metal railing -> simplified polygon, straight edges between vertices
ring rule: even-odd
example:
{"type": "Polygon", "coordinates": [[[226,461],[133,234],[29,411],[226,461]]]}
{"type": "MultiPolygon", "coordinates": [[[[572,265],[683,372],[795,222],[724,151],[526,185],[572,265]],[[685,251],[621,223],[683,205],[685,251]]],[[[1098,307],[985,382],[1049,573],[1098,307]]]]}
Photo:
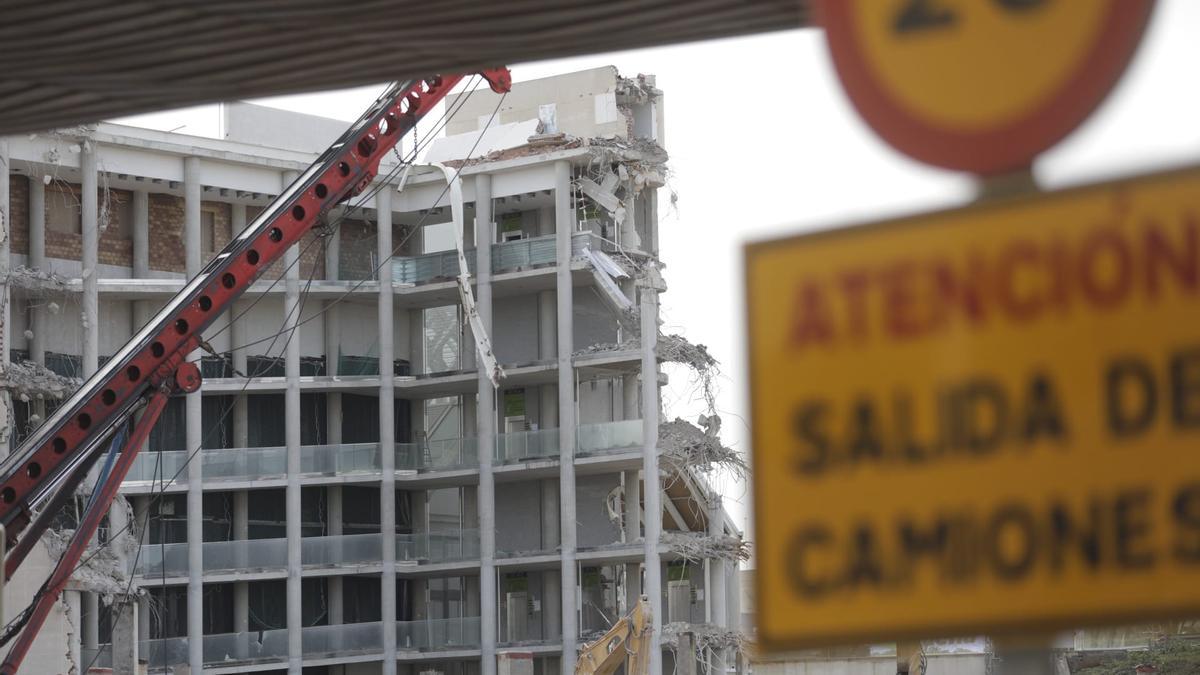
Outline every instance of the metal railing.
{"type": "MultiPolygon", "coordinates": [[[[494,244],[492,248],[492,272],[512,271],[556,264],[556,247],[555,234],[494,244]]],[[[451,280],[459,274],[457,251],[449,250],[416,256],[392,257],[392,277],[395,282],[417,285],[438,281],[451,280]]],[[[598,247],[600,239],[590,232],[577,232],[572,235],[572,257],[579,256],[586,246],[598,247]]],[[[475,248],[465,249],[469,272],[475,274],[475,248]]]]}
{"type": "MultiPolygon", "coordinates": [[[[287,474],[287,447],[262,448],[210,449],[199,452],[204,482],[264,480],[285,478],[287,474]]],[[[382,467],[378,443],[303,446],[300,449],[301,476],[334,476],[379,475],[382,467]]],[[[478,446],[476,437],[395,444],[395,468],[402,471],[441,471],[473,468],[478,465],[478,446]]],[[[642,443],[641,419],[578,425],[576,454],[583,456],[609,454],[640,447],[642,443]]],[[[541,459],[553,459],[559,456],[558,428],[497,434],[495,439],[494,460],[501,465],[541,459]]],[[[136,457],[125,482],[157,484],[161,475],[165,481],[186,482],[187,471],[182,470],[189,454],[182,451],[143,452],[136,457]]]]}

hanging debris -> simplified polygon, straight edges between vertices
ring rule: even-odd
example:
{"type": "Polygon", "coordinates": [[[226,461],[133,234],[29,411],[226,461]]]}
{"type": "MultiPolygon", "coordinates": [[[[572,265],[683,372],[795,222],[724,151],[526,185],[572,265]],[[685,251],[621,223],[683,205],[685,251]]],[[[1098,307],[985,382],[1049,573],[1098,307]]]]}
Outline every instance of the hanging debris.
{"type": "Polygon", "coordinates": [[[701,533],[664,531],[660,540],[672,552],[691,562],[700,562],[707,559],[722,559],[734,562],[747,561],[750,557],[750,545],[740,537],[732,535],[709,535],[701,533]]]}
{"type": "MultiPolygon", "coordinates": [[[[130,576],[132,571],[127,568],[128,560],[132,560],[139,545],[136,539],[127,531],[119,534],[105,545],[97,547],[94,543],[90,546],[86,563],[79,566],[72,574],[72,581],[84,590],[99,593],[109,602],[116,596],[123,596],[130,587],[130,576]]],[[[59,529],[49,528],[43,536],[42,540],[51,558],[56,561],[62,556],[75,534],[74,529],[59,529]]]]}
{"type": "Polygon", "coordinates": [[[28,294],[40,297],[51,295],[77,293],[81,292],[82,286],[79,280],[69,279],[55,273],[34,268],[27,267],[22,265],[11,269],[7,278],[7,282],[11,287],[25,290],[28,294]]]}
{"type": "Polygon", "coordinates": [[[705,655],[721,650],[733,650],[747,656],[749,643],[745,634],[739,631],[725,629],[709,624],[696,624],[680,622],[672,622],[663,626],[661,644],[674,650],[678,649],[681,635],[691,635],[699,659],[706,661],[705,655]]]}
{"type": "Polygon", "coordinates": [[[749,475],[749,466],[741,454],[723,445],[719,436],[719,417],[701,416],[701,422],[707,428],[703,429],[680,418],[659,424],[659,448],[663,460],[676,470],[691,468],[706,470],[718,467],[728,470],[739,480],[744,480],[749,475]]]}
{"type": "Polygon", "coordinates": [[[26,402],[33,398],[42,399],[62,399],[77,389],[82,383],[82,379],[61,376],[32,361],[22,361],[0,364],[0,390],[8,390],[15,396],[26,402]]]}

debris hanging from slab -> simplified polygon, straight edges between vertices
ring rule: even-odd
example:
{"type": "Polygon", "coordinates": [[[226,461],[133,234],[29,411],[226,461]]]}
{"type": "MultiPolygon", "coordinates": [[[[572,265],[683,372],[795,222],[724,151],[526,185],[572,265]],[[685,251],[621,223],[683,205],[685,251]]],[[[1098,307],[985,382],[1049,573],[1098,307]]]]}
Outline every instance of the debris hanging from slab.
{"type": "Polygon", "coordinates": [[[7,280],[9,287],[22,289],[31,295],[40,296],[76,293],[81,292],[82,286],[77,280],[69,279],[55,273],[21,265],[10,270],[7,280]]]}
{"type": "Polygon", "coordinates": [[[7,390],[24,402],[34,399],[62,399],[77,389],[82,383],[81,379],[61,376],[34,362],[25,361],[0,364],[0,389],[7,390]]]}
{"type": "Polygon", "coordinates": [[[709,535],[701,533],[689,533],[670,531],[663,531],[660,541],[672,551],[688,561],[695,562],[717,558],[737,562],[750,560],[750,545],[740,537],[732,535],[709,535]]]}
{"type": "Polygon", "coordinates": [[[693,637],[694,645],[697,655],[702,661],[706,660],[703,655],[720,650],[733,650],[744,655],[748,653],[748,641],[745,634],[739,631],[726,629],[710,624],[697,624],[681,622],[672,622],[663,626],[661,644],[675,651],[679,645],[681,635],[689,634],[693,637]]]}
{"type": "Polygon", "coordinates": [[[659,447],[663,460],[676,469],[695,468],[707,471],[717,467],[728,470],[739,480],[744,480],[749,475],[749,467],[745,459],[741,454],[722,444],[719,434],[719,418],[714,416],[701,416],[701,422],[707,428],[703,429],[680,418],[659,424],[659,447]]]}

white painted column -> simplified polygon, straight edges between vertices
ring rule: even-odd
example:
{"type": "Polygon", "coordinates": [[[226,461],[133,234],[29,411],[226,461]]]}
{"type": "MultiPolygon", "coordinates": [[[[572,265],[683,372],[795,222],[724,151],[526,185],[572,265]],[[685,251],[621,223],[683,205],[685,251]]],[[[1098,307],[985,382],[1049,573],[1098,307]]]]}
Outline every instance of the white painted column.
{"type": "Polygon", "coordinates": [[[147,278],[150,272],[149,261],[149,194],[145,189],[134,190],[132,203],[133,219],[133,277],[138,278],[147,278]]]}
{"type": "MultiPolygon", "coordinates": [[[[558,547],[561,527],[558,512],[559,488],[557,479],[550,478],[541,481],[541,510],[542,550],[553,551],[558,547]]],[[[561,595],[561,577],[547,569],[543,575],[543,620],[546,639],[551,640],[561,634],[561,604],[553,600],[561,595]]]]}
{"type": "MultiPolygon", "coordinates": [[[[82,374],[85,380],[95,374],[98,369],[99,320],[98,315],[98,248],[99,234],[98,211],[98,180],[95,147],[90,141],[84,141],[81,145],[80,169],[81,173],[81,224],[82,244],[81,257],[82,295],[81,302],[83,327],[82,374]]],[[[82,594],[82,647],[95,649],[98,645],[99,623],[99,598],[96,593],[86,592],[82,594]]],[[[5,175],[4,185],[8,189],[8,181],[5,175]]],[[[7,313],[8,303],[6,298],[4,304],[7,313]]]]}
{"type": "Polygon", "coordinates": [[[74,628],[75,634],[66,636],[68,643],[67,647],[70,663],[78,664],[82,663],[82,655],[80,634],[82,617],[81,601],[82,591],[66,590],[62,593],[67,606],[68,626],[74,628]]]}
{"type": "MultiPolygon", "coordinates": [[[[377,317],[378,323],[380,376],[379,402],[380,444],[382,475],[380,490],[381,504],[380,516],[382,548],[381,607],[383,638],[383,674],[396,675],[396,621],[397,615],[395,565],[396,530],[395,509],[395,468],[394,379],[391,368],[394,360],[394,336],[392,284],[387,282],[387,275],[384,279],[379,285],[377,317]]],[[[378,223],[377,248],[380,261],[390,256],[392,249],[392,210],[391,201],[393,189],[385,185],[375,196],[378,223]]]]}
{"type": "MultiPolygon", "coordinates": [[[[711,624],[720,628],[728,627],[725,569],[725,560],[719,557],[713,557],[708,560],[708,588],[706,593],[711,624]]],[[[724,530],[724,519],[721,498],[713,494],[707,509],[708,532],[709,536],[721,536],[724,530]]],[[[715,649],[714,660],[709,671],[715,675],[725,675],[730,653],[725,649],[715,649]]]]}
{"type": "MultiPolygon", "coordinates": [[[[285,252],[285,295],[284,310],[287,339],[285,351],[285,440],[287,451],[287,482],[285,495],[287,519],[286,526],[288,561],[286,592],[288,639],[288,671],[290,675],[300,675],[302,668],[302,648],[301,519],[301,486],[300,482],[301,464],[301,414],[299,381],[300,373],[299,286],[299,244],[294,244],[285,252]]],[[[291,184],[291,179],[285,179],[285,185],[291,184]]]]}
{"type": "Polygon", "coordinates": [[[88,140],[81,145],[81,221],[82,243],[81,261],[82,273],[82,315],[84,340],[82,354],[82,368],[85,379],[95,373],[98,368],[98,337],[99,333],[98,316],[98,243],[99,239],[97,165],[95,146],[88,140]]]}
{"type": "MultiPolygon", "coordinates": [[[[202,464],[198,453],[187,465],[187,526],[188,560],[187,626],[189,665],[192,672],[200,672],[203,667],[203,519],[202,464]]],[[[186,157],[184,161],[184,233],[186,276],[190,279],[195,277],[201,269],[201,188],[199,181],[199,157],[186,157]]],[[[185,407],[186,451],[191,453],[200,448],[203,438],[201,390],[185,395],[185,407]]],[[[198,348],[189,355],[189,360],[198,361],[204,354],[198,348]]]]}
{"type": "MultiPolygon", "coordinates": [[[[10,360],[11,348],[11,293],[7,280],[11,262],[11,239],[10,186],[9,182],[10,166],[8,140],[0,136],[0,365],[6,367],[10,360]]],[[[0,425],[4,425],[0,432],[0,457],[6,457],[15,445],[12,435],[11,423],[15,418],[11,393],[7,390],[0,390],[0,425]]]]}
{"type": "MultiPolygon", "coordinates": [[[[324,310],[324,346],[326,357],[326,376],[339,376],[339,347],[340,305],[334,301],[327,301],[324,310]]],[[[326,395],[326,415],[327,443],[334,446],[342,444],[342,393],[329,391],[326,395]]],[[[343,489],[339,484],[327,487],[327,503],[328,535],[333,536],[343,536],[343,489]]],[[[328,580],[328,622],[332,625],[341,625],[344,620],[344,580],[342,576],[331,576],[328,580]]],[[[339,276],[340,250],[340,234],[336,231],[325,239],[325,277],[329,280],[337,280],[339,276]]]]}
{"type": "MultiPolygon", "coordinates": [[[[133,500],[135,517],[137,521],[138,545],[145,546],[149,544],[149,528],[150,496],[135,496],[133,500]]],[[[138,597],[139,604],[137,634],[138,640],[150,640],[150,601],[148,592],[138,597]]]]}
{"type": "MultiPolygon", "coordinates": [[[[99,320],[98,315],[98,243],[99,239],[97,162],[94,145],[88,140],[81,144],[80,166],[81,176],[81,219],[82,247],[81,256],[82,296],[81,301],[83,332],[82,359],[82,374],[85,380],[92,376],[98,369],[99,320]]],[[[83,592],[82,597],[82,645],[86,648],[94,648],[98,645],[99,622],[99,598],[95,593],[83,592]]],[[[95,488],[94,481],[99,469],[93,469],[89,483],[95,488]]],[[[4,182],[7,190],[8,183],[6,175],[4,182]]],[[[5,312],[9,304],[5,301],[5,312]]]]}
{"type": "MultiPolygon", "coordinates": [[[[328,535],[332,537],[339,537],[343,535],[343,490],[341,485],[332,485],[327,488],[327,507],[328,535]]],[[[344,585],[342,576],[329,576],[328,581],[328,624],[333,625],[341,625],[344,620],[344,585]]]]}
{"type": "MultiPolygon", "coordinates": [[[[29,210],[28,214],[29,236],[29,266],[41,270],[46,269],[45,242],[45,186],[40,175],[29,177],[29,210]]],[[[30,360],[40,365],[45,365],[46,337],[50,329],[44,300],[31,298],[28,303],[33,336],[28,345],[30,360]]],[[[41,399],[34,399],[32,409],[42,419],[46,419],[46,408],[45,401],[41,399]]],[[[6,200],[0,199],[0,204],[7,204],[6,200]]]]}
{"type": "MultiPolygon", "coordinates": [[[[487,372],[479,368],[477,380],[477,400],[476,421],[479,475],[477,498],[478,525],[480,533],[480,577],[481,675],[496,675],[497,608],[497,585],[495,563],[495,491],[493,469],[496,427],[496,390],[487,372]]],[[[494,240],[494,233],[491,174],[478,174],[475,179],[476,304],[483,331],[490,336],[492,332],[492,313],[491,250],[494,240]]],[[[472,352],[476,352],[473,341],[469,347],[472,352]]]]}
{"type": "MultiPolygon", "coordinates": [[[[249,631],[249,590],[247,581],[235,581],[233,589],[233,632],[238,633],[245,633],[249,631]]],[[[248,493],[245,489],[233,492],[233,520],[232,527],[233,539],[240,541],[248,541],[248,493]]],[[[245,566],[239,560],[239,567],[245,566]]]]}
{"type": "MultiPolygon", "coordinates": [[[[629,470],[622,473],[624,497],[623,530],[624,542],[629,545],[636,543],[641,537],[641,484],[638,470],[629,470]]],[[[626,583],[625,608],[626,612],[632,609],[636,604],[642,592],[640,578],[640,564],[635,562],[625,564],[626,583]]]]}
{"type": "MultiPolygon", "coordinates": [[[[231,356],[231,366],[235,372],[249,375],[246,349],[239,347],[247,342],[245,318],[235,319],[242,309],[234,302],[229,309],[231,356]]],[[[249,427],[248,398],[243,392],[235,395],[231,418],[232,434],[232,444],[234,448],[249,448],[249,427]]],[[[249,638],[249,581],[238,580],[233,583],[233,631],[249,638]]],[[[240,490],[233,493],[233,539],[241,541],[249,540],[248,491],[240,490]]],[[[235,237],[245,228],[247,217],[245,204],[231,204],[231,234],[235,237]]]]}
{"type": "Polygon", "coordinates": [[[642,516],[644,528],[644,594],[648,596],[652,614],[652,628],[650,644],[649,675],[662,675],[661,633],[662,629],[662,591],[660,558],[658,548],[661,535],[662,519],[661,488],[659,477],[657,445],[659,417],[658,371],[656,353],[658,330],[658,313],[657,290],[648,284],[641,288],[641,337],[642,359],[641,367],[642,387],[644,508],[642,516]]]}
{"type": "Polygon", "coordinates": [[[577,538],[575,469],[574,460],[576,437],[574,373],[572,359],[573,349],[573,292],[571,269],[571,238],[574,228],[574,215],[571,205],[571,167],[567,161],[556,161],[555,166],[555,192],[556,252],[558,407],[560,457],[560,518],[562,626],[563,646],[561,666],[563,675],[574,675],[578,636],[576,551],[577,538]]]}

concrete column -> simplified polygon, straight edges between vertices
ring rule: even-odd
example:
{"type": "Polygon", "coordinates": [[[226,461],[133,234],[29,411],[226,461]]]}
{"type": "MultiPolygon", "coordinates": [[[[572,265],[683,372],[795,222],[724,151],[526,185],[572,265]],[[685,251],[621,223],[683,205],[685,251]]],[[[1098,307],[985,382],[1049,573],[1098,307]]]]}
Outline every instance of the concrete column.
{"type": "MultiPolygon", "coordinates": [[[[138,543],[143,546],[148,545],[149,541],[149,518],[150,498],[146,496],[138,496],[133,498],[134,508],[134,514],[137,524],[138,543]]],[[[138,597],[139,608],[138,615],[137,635],[139,640],[148,640],[150,636],[150,610],[148,593],[138,597]]]]}
{"type": "MultiPolygon", "coordinates": [[[[343,496],[342,485],[332,485],[327,488],[327,505],[328,535],[333,536],[341,536],[343,532],[343,496]]],[[[328,580],[328,623],[332,625],[342,624],[344,620],[343,576],[330,576],[328,580]]]]}
{"type": "MultiPolygon", "coordinates": [[[[478,373],[476,423],[479,471],[479,484],[477,492],[478,525],[480,533],[480,575],[481,675],[496,675],[497,610],[497,585],[495,565],[495,490],[493,468],[496,426],[496,390],[486,372],[481,369],[478,373]]],[[[484,331],[490,335],[492,330],[491,248],[494,240],[492,197],[492,176],[480,173],[475,179],[476,301],[477,311],[484,331]]],[[[473,341],[467,345],[472,353],[476,352],[473,341]]]]}
{"type": "MultiPolygon", "coordinates": [[[[301,462],[301,416],[299,379],[300,375],[299,288],[299,245],[295,244],[287,249],[284,258],[286,268],[284,313],[287,338],[285,352],[285,438],[287,453],[286,511],[288,515],[286,526],[288,561],[286,592],[288,639],[288,671],[290,675],[300,675],[302,670],[301,524],[299,515],[301,511],[301,486],[300,482],[301,462]]],[[[291,179],[285,178],[284,185],[292,183],[291,179]]]]}
{"type": "MultiPolygon", "coordinates": [[[[235,372],[249,375],[247,353],[245,349],[239,347],[247,342],[245,318],[235,319],[241,310],[235,302],[229,309],[231,353],[232,366],[235,372]]],[[[231,421],[233,448],[245,448],[249,446],[248,398],[243,392],[235,395],[231,421]]],[[[247,217],[246,204],[231,204],[231,232],[235,238],[245,228],[247,217]]]]}
{"type": "MultiPolygon", "coordinates": [[[[541,514],[542,550],[552,551],[558,548],[560,540],[560,523],[558,511],[559,485],[556,479],[551,478],[541,481],[541,514]]],[[[561,634],[561,604],[554,599],[561,595],[561,578],[551,570],[547,570],[543,575],[543,610],[544,634],[547,639],[552,639],[561,634]]]]}
{"type": "MultiPolygon", "coordinates": [[[[381,505],[380,515],[382,547],[381,606],[383,637],[383,674],[396,675],[396,631],[395,624],[397,616],[395,565],[396,531],[395,508],[395,439],[394,416],[394,379],[389,365],[394,362],[394,335],[392,283],[379,283],[378,312],[379,359],[381,371],[379,397],[380,442],[382,477],[380,489],[381,505]]],[[[385,186],[375,196],[378,226],[377,247],[380,261],[390,256],[392,249],[392,187],[385,186]]]]}
{"type": "Polygon", "coordinates": [[[662,592],[660,558],[658,550],[662,523],[661,487],[659,478],[657,444],[659,419],[658,374],[656,347],[658,331],[658,313],[657,290],[648,285],[641,289],[641,346],[642,352],[641,373],[642,389],[644,509],[642,516],[644,527],[644,594],[648,596],[652,614],[652,628],[649,667],[649,675],[662,675],[661,631],[662,627],[662,592]]]}
{"type": "Polygon", "coordinates": [[[69,658],[70,663],[78,664],[82,663],[81,640],[80,634],[82,615],[82,609],[81,592],[72,590],[64,590],[63,596],[67,605],[68,626],[75,628],[75,635],[67,635],[69,658]]]}
{"type": "Polygon", "coordinates": [[[554,234],[556,221],[555,211],[555,207],[552,205],[539,208],[538,217],[537,236],[549,236],[554,234]]]}
{"type": "MultiPolygon", "coordinates": [[[[232,367],[235,372],[249,375],[247,352],[245,348],[239,348],[247,342],[246,318],[233,319],[242,309],[236,301],[229,310],[231,320],[230,333],[232,367]]],[[[237,393],[235,397],[231,418],[232,434],[232,443],[234,448],[247,448],[249,444],[249,429],[248,396],[243,393],[237,393]]]]}
{"type": "Polygon", "coordinates": [[[91,592],[82,592],[82,648],[97,649],[99,642],[99,615],[100,607],[98,594],[91,592]]]}
{"type": "Polygon", "coordinates": [[[574,215],[571,208],[571,167],[567,161],[556,161],[555,166],[555,191],[556,255],[558,404],[560,463],[561,580],[563,655],[561,665],[563,675],[574,675],[576,660],[576,645],[578,638],[576,548],[577,535],[574,455],[576,438],[574,376],[572,359],[573,349],[573,291],[570,264],[574,215]]]}
{"type": "MultiPolygon", "coordinates": [[[[32,176],[29,180],[29,266],[38,269],[46,269],[45,247],[45,185],[39,176],[32,176]]],[[[31,329],[33,333],[29,346],[30,359],[38,364],[45,365],[45,335],[49,328],[43,302],[35,300],[30,302],[31,329]]],[[[7,200],[0,199],[0,204],[7,205],[7,200]]],[[[5,190],[7,186],[0,186],[0,191],[5,190]]]]}
{"type": "MultiPolygon", "coordinates": [[[[29,210],[28,214],[29,236],[29,266],[38,269],[46,269],[45,246],[45,186],[40,175],[29,177],[29,210]]],[[[51,330],[48,322],[44,301],[32,297],[28,303],[31,330],[33,335],[28,343],[29,359],[40,365],[45,365],[45,349],[47,333],[51,330]]],[[[34,398],[32,402],[32,411],[42,419],[46,419],[46,408],[44,400],[34,398]]],[[[7,206],[7,199],[0,199],[0,205],[7,206]]],[[[8,186],[0,186],[0,190],[4,190],[8,186]]],[[[0,319],[7,322],[9,318],[0,319]]],[[[8,353],[2,358],[8,358],[8,353]]]]}
{"type": "Polygon", "coordinates": [[[82,369],[85,380],[98,370],[99,331],[98,308],[98,244],[99,240],[97,162],[94,144],[86,140],[81,147],[81,216],[82,250],[81,254],[82,282],[83,345],[82,352],[82,369]]]}
{"type": "MultiPolygon", "coordinates": [[[[188,465],[187,504],[187,535],[189,568],[188,579],[187,626],[189,665],[192,672],[200,672],[203,667],[203,577],[203,538],[202,461],[189,461],[188,465]]],[[[186,275],[190,279],[196,276],[201,268],[201,187],[199,181],[200,160],[196,157],[186,157],[184,161],[184,232],[186,275]]],[[[201,390],[185,395],[186,451],[193,452],[201,447],[203,436],[201,390]]],[[[189,356],[190,360],[198,361],[204,353],[198,349],[189,356]]]]}
{"type": "MultiPolygon", "coordinates": [[[[623,539],[625,543],[632,545],[641,538],[641,484],[637,469],[623,472],[624,505],[623,522],[623,539]]],[[[625,610],[628,611],[635,606],[642,592],[640,578],[640,563],[626,563],[626,579],[625,610]]]]}
{"type": "MultiPolygon", "coordinates": [[[[708,558],[708,587],[706,593],[711,624],[724,629],[728,626],[725,561],[719,557],[708,558]]],[[[708,507],[707,517],[708,523],[708,535],[719,536],[723,534],[724,519],[722,506],[720,497],[714,495],[708,507]]],[[[729,652],[725,649],[715,649],[710,670],[714,675],[724,675],[729,661],[729,652]]]]}
{"type": "MultiPolygon", "coordinates": [[[[248,581],[235,581],[233,591],[233,632],[238,633],[245,633],[249,631],[249,592],[248,581]]],[[[233,493],[233,539],[240,541],[248,541],[248,491],[240,490],[233,493]]]]}
{"type": "MultiPolygon", "coordinates": [[[[7,280],[11,262],[11,238],[10,187],[9,183],[10,167],[8,139],[0,137],[0,280],[5,280],[0,285],[0,364],[8,364],[10,360],[12,338],[11,333],[11,293],[7,280]]],[[[10,427],[13,416],[12,394],[7,390],[0,390],[0,424],[4,425],[0,432],[0,457],[8,456],[11,446],[15,446],[10,427]]]]}
{"type": "Polygon", "coordinates": [[[134,190],[133,195],[132,209],[133,213],[133,275],[137,278],[147,278],[150,272],[149,261],[149,193],[145,190],[134,190]]]}
{"type": "Polygon", "coordinates": [[[116,600],[119,604],[113,615],[112,636],[112,664],[114,673],[138,673],[139,647],[138,631],[139,627],[139,602],[131,595],[121,597],[116,600]]]}

